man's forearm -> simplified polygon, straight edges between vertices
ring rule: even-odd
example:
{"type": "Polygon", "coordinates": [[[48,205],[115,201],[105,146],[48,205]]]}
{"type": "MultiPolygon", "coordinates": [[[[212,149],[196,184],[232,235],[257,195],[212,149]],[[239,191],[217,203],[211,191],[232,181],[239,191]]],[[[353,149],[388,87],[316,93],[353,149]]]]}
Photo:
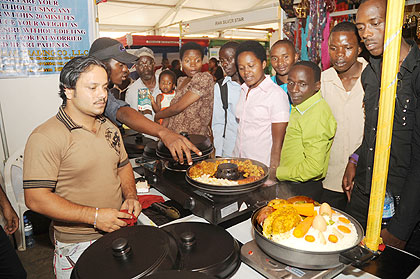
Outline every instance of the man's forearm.
{"type": "Polygon", "coordinates": [[[95,216],[95,208],[79,205],[71,202],[63,198],[52,192],[47,188],[36,188],[34,189],[25,189],[25,201],[27,206],[32,210],[39,213],[47,216],[52,219],[67,222],[93,224],[95,216]]]}
{"type": "Polygon", "coordinates": [[[162,126],[148,119],[143,115],[135,110],[129,107],[120,107],[117,112],[117,120],[132,129],[139,132],[158,137],[160,137],[159,133],[166,129],[162,127],[162,126]]]}
{"type": "Polygon", "coordinates": [[[125,199],[137,199],[137,191],[135,185],[135,181],[132,167],[130,163],[129,163],[124,166],[118,169],[118,176],[120,177],[121,183],[121,188],[123,195],[125,199]]]}

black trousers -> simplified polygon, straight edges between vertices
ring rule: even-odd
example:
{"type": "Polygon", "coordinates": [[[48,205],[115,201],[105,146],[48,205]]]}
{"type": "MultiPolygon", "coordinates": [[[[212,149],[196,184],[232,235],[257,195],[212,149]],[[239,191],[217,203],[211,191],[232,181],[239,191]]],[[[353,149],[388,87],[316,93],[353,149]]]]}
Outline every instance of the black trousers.
{"type": "Polygon", "coordinates": [[[316,201],[321,201],[323,189],[321,181],[296,182],[284,181],[285,182],[285,186],[288,192],[289,192],[287,196],[297,196],[301,195],[309,197],[316,201]]]}
{"type": "MultiPolygon", "coordinates": [[[[348,202],[347,206],[345,211],[355,218],[362,226],[365,232],[366,231],[368,211],[369,207],[369,202],[370,198],[369,195],[364,195],[355,183],[355,187],[353,189],[350,202],[348,202]]],[[[420,257],[420,223],[418,223],[407,242],[406,247],[404,250],[420,257]]]]}
{"type": "Polygon", "coordinates": [[[322,197],[320,201],[321,203],[325,202],[329,204],[330,206],[341,210],[344,211],[346,207],[347,203],[347,197],[345,193],[341,192],[332,191],[327,189],[323,189],[322,197]]]}
{"type": "Polygon", "coordinates": [[[18,279],[27,277],[26,271],[24,270],[23,266],[14,249],[8,237],[0,225],[0,278],[11,278],[18,279]]]}

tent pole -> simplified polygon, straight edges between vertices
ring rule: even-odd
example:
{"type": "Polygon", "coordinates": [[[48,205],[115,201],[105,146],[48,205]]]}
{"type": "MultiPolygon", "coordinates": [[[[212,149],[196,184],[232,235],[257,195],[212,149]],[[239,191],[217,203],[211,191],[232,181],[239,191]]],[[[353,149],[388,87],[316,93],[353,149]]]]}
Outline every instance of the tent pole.
{"type": "Polygon", "coordinates": [[[398,0],[388,0],[386,15],[386,21],[384,45],[383,62],[379,106],[379,111],[377,129],[377,134],[375,150],[373,171],[367,225],[365,242],[367,247],[373,251],[377,251],[381,241],[380,237],[384,200],[386,189],[392,133],[394,114],[396,90],[398,81],[397,76],[399,69],[399,62],[402,26],[404,13],[404,1],[398,0]]]}

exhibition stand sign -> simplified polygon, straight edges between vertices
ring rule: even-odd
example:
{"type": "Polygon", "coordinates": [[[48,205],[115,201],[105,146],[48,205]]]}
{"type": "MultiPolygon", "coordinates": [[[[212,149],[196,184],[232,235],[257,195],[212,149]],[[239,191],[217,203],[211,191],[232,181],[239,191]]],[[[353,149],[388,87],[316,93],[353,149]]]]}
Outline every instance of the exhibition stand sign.
{"type": "Polygon", "coordinates": [[[0,78],[24,77],[58,73],[69,60],[77,56],[87,55],[94,32],[94,21],[92,1],[78,0],[0,0],[0,78]]]}

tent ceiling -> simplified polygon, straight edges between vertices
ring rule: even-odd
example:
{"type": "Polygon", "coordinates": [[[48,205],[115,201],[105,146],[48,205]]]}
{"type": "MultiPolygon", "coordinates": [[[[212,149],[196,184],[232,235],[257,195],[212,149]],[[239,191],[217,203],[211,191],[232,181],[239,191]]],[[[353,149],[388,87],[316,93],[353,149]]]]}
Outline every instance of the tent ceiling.
{"type": "MultiPolygon", "coordinates": [[[[141,33],[165,35],[179,35],[179,28],[177,24],[173,25],[175,23],[188,21],[201,18],[244,10],[278,2],[278,0],[179,0],[109,0],[98,5],[99,29],[101,33],[106,32],[141,33]]],[[[272,25],[248,26],[252,28],[274,28],[278,25],[274,22],[272,25]]]]}

